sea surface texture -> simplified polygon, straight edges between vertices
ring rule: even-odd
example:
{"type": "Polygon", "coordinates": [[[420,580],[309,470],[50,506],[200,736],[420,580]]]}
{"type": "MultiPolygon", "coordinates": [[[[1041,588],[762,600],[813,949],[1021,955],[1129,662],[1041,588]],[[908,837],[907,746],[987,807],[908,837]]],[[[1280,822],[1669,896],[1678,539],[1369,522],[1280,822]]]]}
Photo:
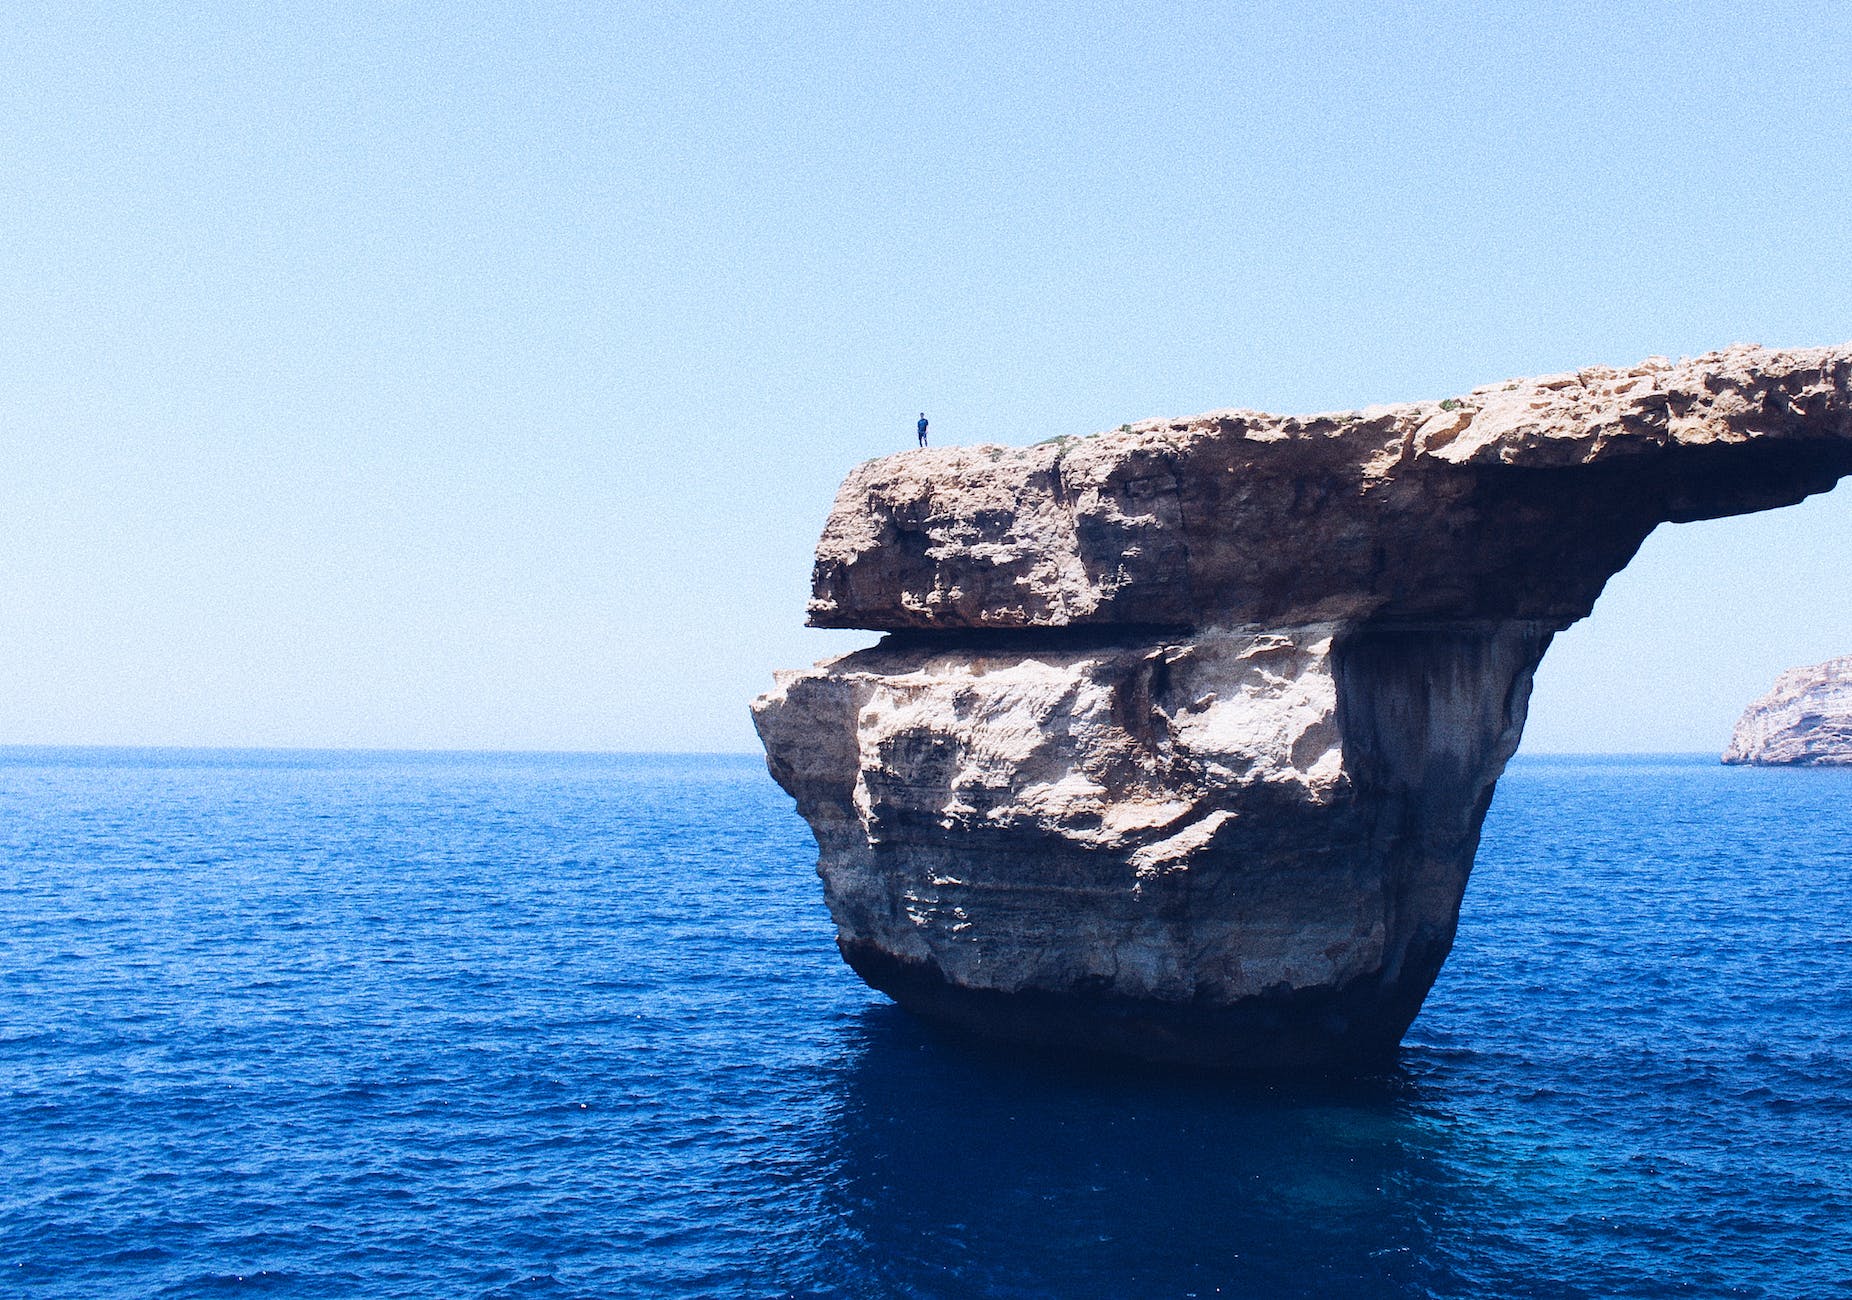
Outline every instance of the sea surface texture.
{"type": "Polygon", "coordinates": [[[808,832],[755,759],[0,750],[0,1294],[95,1298],[263,1293],[298,1297],[1852,1296],[1852,771],[1726,769],[1707,759],[1520,759],[1499,786],[1452,957],[1393,1071],[1351,1083],[1242,1083],[1009,1054],[936,1033],[865,989],[835,956],[808,832]]]}

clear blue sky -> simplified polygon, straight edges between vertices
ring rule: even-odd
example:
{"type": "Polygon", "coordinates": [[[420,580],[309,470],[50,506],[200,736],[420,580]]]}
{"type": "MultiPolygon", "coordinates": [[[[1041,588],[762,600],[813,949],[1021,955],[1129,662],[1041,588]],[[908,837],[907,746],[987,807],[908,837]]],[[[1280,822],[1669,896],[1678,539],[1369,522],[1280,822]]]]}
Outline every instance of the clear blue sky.
{"type": "MultiPolygon", "coordinates": [[[[801,628],[812,545],[838,479],[857,460],[906,445],[922,408],[942,441],[1022,442],[1232,404],[1297,412],[1444,394],[1503,377],[1751,341],[1795,346],[1852,340],[1852,8],[1841,3],[1090,5],[127,5],[10,5],[0,64],[0,742],[749,749],[745,704],[771,673],[868,640],[801,628]]],[[[1719,749],[1739,708],[1785,665],[1852,651],[1852,496],[1842,491],[1788,513],[1662,531],[1544,666],[1527,747],[1719,749]]]]}

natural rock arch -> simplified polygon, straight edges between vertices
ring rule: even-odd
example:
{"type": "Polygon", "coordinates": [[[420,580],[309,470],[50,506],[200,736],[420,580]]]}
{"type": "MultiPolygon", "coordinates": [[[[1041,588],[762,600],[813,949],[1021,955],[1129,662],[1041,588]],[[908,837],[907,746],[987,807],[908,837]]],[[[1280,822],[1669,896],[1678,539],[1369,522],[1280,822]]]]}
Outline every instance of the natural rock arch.
{"type": "Polygon", "coordinates": [[[1779,351],[1740,347],[1675,364],[1663,360],[1487,386],[1455,399],[1303,418],[1225,411],[1025,449],[981,448],[902,453],[862,465],[843,484],[817,552],[811,623],[889,631],[879,646],[788,674],[753,706],[771,770],[811,825],[842,954],[863,977],[908,1007],[991,1035],[1235,1068],[1363,1064],[1393,1052],[1448,954],[1486,807],[1522,731],[1532,674],[1554,634],[1582,616],[1655,525],[1790,505],[1852,471],[1852,348],[1779,351]]]}

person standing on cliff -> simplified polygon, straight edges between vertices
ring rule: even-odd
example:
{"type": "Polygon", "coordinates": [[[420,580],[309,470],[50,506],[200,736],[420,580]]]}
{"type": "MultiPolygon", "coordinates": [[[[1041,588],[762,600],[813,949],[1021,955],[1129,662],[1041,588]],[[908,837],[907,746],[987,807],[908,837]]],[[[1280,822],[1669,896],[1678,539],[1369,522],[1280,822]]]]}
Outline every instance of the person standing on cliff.
{"type": "Polygon", "coordinates": [[[923,411],[919,418],[917,426],[918,444],[920,448],[926,448],[928,439],[928,419],[923,411]]]}

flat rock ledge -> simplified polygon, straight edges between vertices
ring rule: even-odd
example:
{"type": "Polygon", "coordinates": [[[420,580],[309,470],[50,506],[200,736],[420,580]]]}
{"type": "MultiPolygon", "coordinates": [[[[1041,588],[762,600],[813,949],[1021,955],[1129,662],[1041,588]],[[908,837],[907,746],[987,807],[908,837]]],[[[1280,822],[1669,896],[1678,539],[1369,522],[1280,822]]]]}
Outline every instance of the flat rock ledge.
{"type": "Polygon", "coordinates": [[[1738,346],[1706,356],[1495,383],[1452,398],[1301,418],[1229,410],[1034,446],[915,450],[864,463],[842,485],[817,550],[810,622],[887,631],[879,646],[780,675],[752,707],[771,770],[816,834],[824,891],[844,958],[869,983],[918,1013],[1001,1039],[1237,1070],[1369,1068],[1391,1057],[1449,953],[1484,814],[1522,731],[1533,672],[1555,633],[1581,617],[1655,526],[1790,505],[1852,473],[1852,346],[1799,351],[1738,346]]]}
{"type": "Polygon", "coordinates": [[[1781,674],[1771,691],[1751,704],[1743,714],[1722,757],[1722,763],[1779,766],[1852,766],[1852,656],[1843,656],[1812,666],[1793,669],[1781,674]]]}

